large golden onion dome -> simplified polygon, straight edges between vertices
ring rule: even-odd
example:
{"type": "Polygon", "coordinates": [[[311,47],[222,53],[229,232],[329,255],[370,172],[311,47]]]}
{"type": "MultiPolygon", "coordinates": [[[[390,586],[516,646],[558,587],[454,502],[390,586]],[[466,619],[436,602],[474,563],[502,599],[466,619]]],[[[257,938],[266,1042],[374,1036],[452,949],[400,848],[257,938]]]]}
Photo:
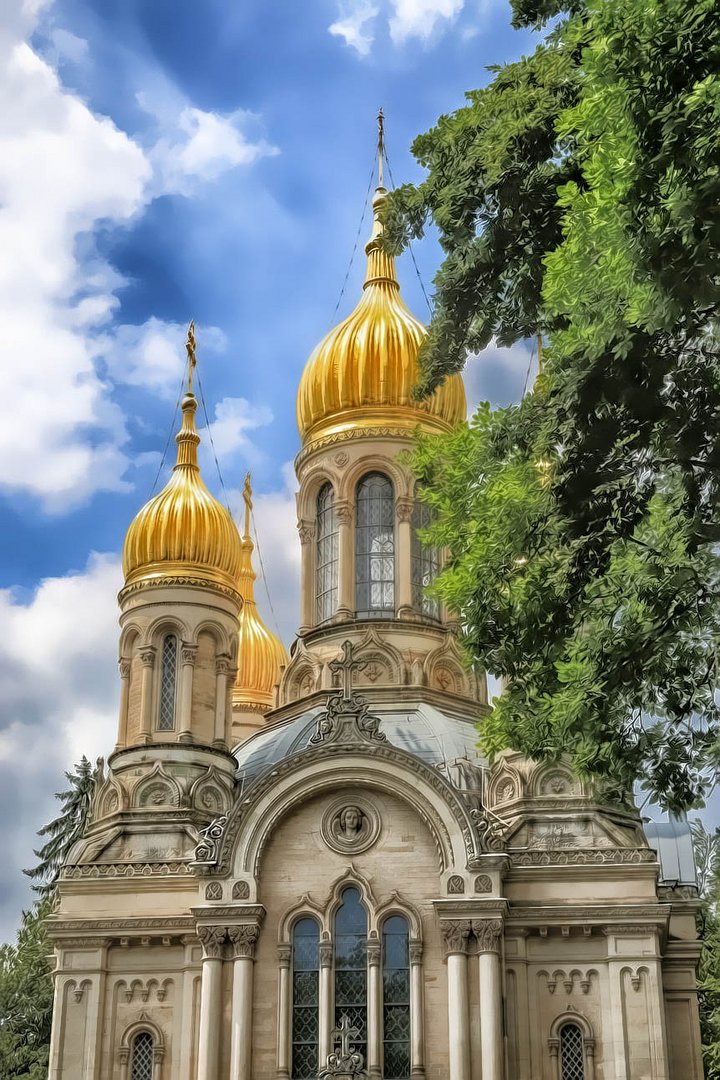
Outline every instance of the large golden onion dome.
{"type": "Polygon", "coordinates": [[[418,378],[417,354],[426,333],[425,327],[413,317],[401,298],[393,258],[381,249],[380,239],[383,229],[379,213],[388,193],[381,185],[376,189],[373,201],[374,224],[371,238],[366,247],[368,262],[362,297],[351,315],[333,329],[313,351],[302,374],[297,397],[297,422],[304,444],[349,430],[376,428],[424,429],[437,432],[446,431],[466,417],[466,403],[463,381],[459,375],[451,376],[427,400],[415,401],[411,393],[418,378]]]}
{"type": "Polygon", "coordinates": [[[182,401],[182,424],[177,436],[177,459],[168,485],[139,511],[128,530],[123,547],[123,569],[126,586],[141,582],[149,584],[172,578],[209,581],[237,592],[243,557],[243,549],[238,531],[228,510],[213,498],[202,480],[197,460],[197,450],[200,440],[195,428],[196,399],[189,388],[182,401]]]}
{"type": "Polygon", "coordinates": [[[273,707],[274,689],[280,678],[281,668],[288,664],[289,657],[281,640],[267,628],[260,617],[254,598],[254,584],[256,577],[252,564],[254,545],[250,536],[250,515],[252,507],[249,473],[246,478],[243,493],[245,504],[245,528],[242,540],[242,559],[238,588],[243,600],[240,616],[238,662],[238,669],[232,692],[232,700],[235,707],[264,712],[273,707]]]}

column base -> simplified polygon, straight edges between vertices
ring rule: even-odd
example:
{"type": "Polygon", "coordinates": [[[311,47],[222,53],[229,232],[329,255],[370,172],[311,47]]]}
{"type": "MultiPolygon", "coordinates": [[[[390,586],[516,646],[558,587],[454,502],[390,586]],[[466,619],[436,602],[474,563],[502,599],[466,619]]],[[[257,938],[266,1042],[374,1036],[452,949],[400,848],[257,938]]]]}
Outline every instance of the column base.
{"type": "Polygon", "coordinates": [[[191,732],[187,731],[184,731],[179,733],[177,740],[178,743],[185,744],[192,744],[194,740],[191,732]]]}

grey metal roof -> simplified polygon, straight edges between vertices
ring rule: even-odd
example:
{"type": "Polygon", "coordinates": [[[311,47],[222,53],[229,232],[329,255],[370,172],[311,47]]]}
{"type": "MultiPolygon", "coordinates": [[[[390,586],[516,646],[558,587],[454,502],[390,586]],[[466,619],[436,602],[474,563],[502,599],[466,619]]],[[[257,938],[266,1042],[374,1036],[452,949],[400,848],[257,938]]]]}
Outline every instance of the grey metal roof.
{"type": "Polygon", "coordinates": [[[666,883],[677,883],[681,885],[696,885],[696,874],[689,821],[685,815],[676,816],[669,815],[662,820],[645,822],[644,827],[649,846],[657,852],[661,868],[661,882],[666,883]]]}
{"type": "MultiPolygon", "coordinates": [[[[481,757],[477,748],[478,735],[475,723],[456,717],[448,716],[429,704],[423,703],[410,708],[382,704],[372,707],[372,713],[381,718],[381,730],[392,744],[416,756],[431,765],[441,766],[459,759],[466,759],[477,765],[486,765],[485,759],[481,757]]],[[[317,716],[324,709],[319,706],[292,720],[272,726],[255,734],[235,750],[240,777],[245,782],[253,780],[268,768],[306,746],[315,728],[317,716]]]]}

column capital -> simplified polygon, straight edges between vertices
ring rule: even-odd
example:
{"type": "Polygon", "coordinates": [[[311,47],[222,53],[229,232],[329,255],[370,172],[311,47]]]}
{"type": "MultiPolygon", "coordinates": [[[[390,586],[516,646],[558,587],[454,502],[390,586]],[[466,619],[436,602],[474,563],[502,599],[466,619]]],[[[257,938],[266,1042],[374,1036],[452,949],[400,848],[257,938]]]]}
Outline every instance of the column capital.
{"type": "Polygon", "coordinates": [[[233,670],[231,658],[226,655],[221,655],[216,658],[215,665],[215,670],[217,675],[229,675],[233,670]]]}
{"type": "Polygon", "coordinates": [[[155,647],[150,645],[144,647],[139,650],[139,654],[143,667],[149,667],[153,665],[157,651],[155,647]]]}
{"type": "Polygon", "coordinates": [[[414,941],[410,941],[409,946],[409,961],[411,966],[421,964],[423,959],[423,946],[422,942],[414,941]]]}
{"type": "Polygon", "coordinates": [[[414,500],[406,496],[397,496],[395,503],[395,512],[398,523],[408,523],[412,520],[414,505],[414,500]]]}
{"type": "Polygon", "coordinates": [[[131,658],[120,657],[119,662],[119,671],[121,679],[128,679],[131,672],[131,658]]]}
{"type": "Polygon", "coordinates": [[[289,944],[282,944],[278,946],[277,954],[279,966],[282,968],[289,968],[292,954],[292,946],[289,944]]]}
{"type": "Polygon", "coordinates": [[[254,959],[256,943],[259,935],[259,926],[256,924],[239,924],[241,925],[230,926],[227,931],[231,945],[234,959],[243,958],[254,959]]]}
{"type": "Polygon", "coordinates": [[[333,945],[329,942],[321,942],[319,948],[319,960],[321,968],[329,968],[332,966],[333,956],[333,945]]]}
{"type": "Polygon", "coordinates": [[[335,516],[339,524],[344,525],[351,524],[353,519],[353,508],[351,503],[346,500],[337,500],[334,505],[335,516]]]}
{"type": "Polygon", "coordinates": [[[501,935],[503,930],[503,922],[499,919],[483,919],[481,920],[472,920],[472,929],[476,939],[479,953],[492,952],[499,952],[501,935]]]}
{"type": "Polygon", "coordinates": [[[181,660],[183,665],[194,666],[196,659],[198,650],[198,646],[195,644],[183,641],[181,644],[181,660]]]}
{"type": "Polygon", "coordinates": [[[297,525],[298,533],[300,539],[301,545],[306,545],[311,543],[315,538],[315,534],[316,530],[314,521],[307,519],[303,519],[298,521],[297,525]]]}
{"type": "Polygon", "coordinates": [[[468,948],[468,941],[471,930],[471,920],[447,920],[440,923],[444,949],[446,956],[453,954],[467,954],[468,948]]]}
{"type": "Polygon", "coordinates": [[[226,931],[225,927],[213,926],[198,926],[197,930],[197,934],[203,949],[203,960],[210,959],[221,959],[223,954],[223,948],[226,935],[226,931]]]}
{"type": "Polygon", "coordinates": [[[381,946],[379,940],[371,938],[367,942],[367,958],[369,966],[379,966],[381,957],[381,946]]]}

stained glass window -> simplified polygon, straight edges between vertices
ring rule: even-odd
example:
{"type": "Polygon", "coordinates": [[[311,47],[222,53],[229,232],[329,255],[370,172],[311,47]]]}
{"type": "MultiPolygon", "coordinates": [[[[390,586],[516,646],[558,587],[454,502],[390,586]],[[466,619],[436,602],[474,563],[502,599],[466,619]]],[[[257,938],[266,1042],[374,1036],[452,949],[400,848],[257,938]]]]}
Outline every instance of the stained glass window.
{"type": "Polygon", "coordinates": [[[367,917],[357,888],[347,888],[342,892],[341,904],[335,917],[335,1026],[338,1026],[343,1015],[347,1015],[353,1027],[359,1032],[352,1040],[353,1048],[367,1060],[367,965],[366,954],[367,932],[367,917]]]}
{"type": "Polygon", "coordinates": [[[560,1034],[561,1080],[585,1080],[584,1054],[583,1035],[579,1026],[569,1022],[561,1027],[560,1034]]]}
{"type": "Polygon", "coordinates": [[[409,933],[406,918],[394,916],[385,921],[383,928],[383,1054],[384,1066],[383,1075],[386,1080],[409,1080],[411,1067],[410,1054],[410,992],[409,933]]]}
{"type": "Polygon", "coordinates": [[[413,509],[411,562],[412,600],[413,607],[427,616],[438,619],[439,615],[439,605],[437,601],[427,596],[424,588],[433,581],[439,570],[439,553],[436,549],[425,546],[419,538],[417,531],[430,525],[434,517],[434,510],[420,499],[416,498],[413,509]]]}
{"type": "Polygon", "coordinates": [[[316,580],[316,622],[321,623],[332,617],[337,609],[338,595],[338,527],[334,502],[334,494],[332,485],[328,483],[321,488],[317,501],[316,580]]]}
{"type": "Polygon", "coordinates": [[[305,918],[296,922],[293,933],[292,968],[292,1080],[302,1080],[318,1077],[319,1036],[318,1022],[319,1012],[319,927],[313,919],[305,918]]]}
{"type": "Polygon", "coordinates": [[[175,713],[177,678],[177,639],[175,635],[169,634],[164,637],[162,648],[158,730],[165,731],[172,731],[175,726],[175,713]]]}
{"type": "Polygon", "coordinates": [[[356,608],[358,617],[390,617],[394,616],[395,598],[394,490],[391,482],[384,474],[372,473],[365,476],[360,482],[357,489],[356,548],[356,608]]]}
{"type": "Polygon", "coordinates": [[[152,1035],[147,1032],[139,1032],[133,1040],[132,1054],[131,1080],[152,1080],[153,1071],[154,1043],[152,1035]]]}

